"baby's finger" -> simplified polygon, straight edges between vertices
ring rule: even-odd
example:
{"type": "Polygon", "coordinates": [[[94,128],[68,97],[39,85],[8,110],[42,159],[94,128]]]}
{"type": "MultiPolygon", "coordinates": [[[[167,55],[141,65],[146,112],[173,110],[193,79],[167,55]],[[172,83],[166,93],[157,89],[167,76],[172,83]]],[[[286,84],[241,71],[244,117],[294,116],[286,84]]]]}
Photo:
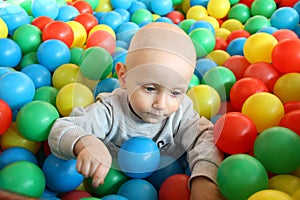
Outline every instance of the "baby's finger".
{"type": "Polygon", "coordinates": [[[98,187],[99,184],[103,184],[104,182],[104,180],[109,170],[109,168],[104,165],[100,165],[95,172],[93,178],[92,183],[93,187],[98,187]]]}

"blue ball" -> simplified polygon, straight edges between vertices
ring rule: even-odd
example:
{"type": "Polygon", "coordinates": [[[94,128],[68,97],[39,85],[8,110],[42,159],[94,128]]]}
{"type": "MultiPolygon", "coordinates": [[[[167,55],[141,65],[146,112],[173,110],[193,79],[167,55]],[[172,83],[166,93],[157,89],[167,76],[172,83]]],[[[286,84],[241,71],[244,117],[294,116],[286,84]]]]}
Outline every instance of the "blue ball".
{"type": "Polygon", "coordinates": [[[109,26],[116,32],[119,26],[123,23],[123,19],[121,15],[118,12],[114,11],[110,11],[106,13],[101,17],[101,18],[99,22],[100,24],[104,24],[109,26]]]}
{"type": "Polygon", "coordinates": [[[67,192],[71,191],[75,189],[81,184],[84,179],[83,175],[79,174],[76,169],[76,159],[64,160],[57,157],[52,154],[50,154],[45,160],[42,167],[46,180],[46,184],[48,188],[55,192],[61,193],[62,192],[67,192]]]}
{"type": "Polygon", "coordinates": [[[199,58],[196,62],[196,67],[194,73],[199,79],[200,80],[202,80],[203,75],[210,69],[218,66],[214,61],[208,58],[199,58]]]}
{"type": "Polygon", "coordinates": [[[262,32],[270,34],[272,34],[278,30],[277,28],[270,26],[266,26],[268,27],[263,27],[256,32],[262,32]]]}
{"type": "Polygon", "coordinates": [[[116,78],[106,78],[102,80],[98,82],[98,83],[94,89],[94,97],[96,98],[99,93],[106,92],[111,92],[115,89],[120,87],[119,80],[116,78]]]}
{"type": "Polygon", "coordinates": [[[115,9],[119,8],[128,9],[131,5],[133,1],[134,0],[110,0],[110,2],[111,6],[115,9]]]}
{"type": "Polygon", "coordinates": [[[132,2],[132,3],[128,10],[130,13],[131,14],[133,14],[136,10],[141,9],[147,9],[147,7],[143,2],[139,1],[136,1],[132,2]]]}
{"type": "Polygon", "coordinates": [[[147,181],[143,179],[132,179],[122,184],[117,193],[117,194],[125,197],[131,200],[142,200],[140,199],[147,200],[156,200],[158,199],[158,195],[156,190],[152,184],[147,181]]]}
{"type": "Polygon", "coordinates": [[[35,87],[36,89],[41,87],[44,86],[51,86],[52,82],[52,77],[50,72],[47,68],[42,65],[38,64],[32,64],[23,68],[21,71],[22,72],[31,78],[35,85],[35,87]]]}
{"type": "Polygon", "coordinates": [[[119,26],[117,31],[116,32],[116,36],[118,40],[121,40],[127,43],[128,44],[130,44],[131,40],[134,35],[140,28],[136,23],[132,22],[125,22],[119,26]]]}
{"type": "Polygon", "coordinates": [[[247,38],[240,37],[242,38],[237,38],[233,40],[228,44],[226,49],[227,53],[229,53],[231,56],[236,55],[240,55],[244,56],[244,52],[243,52],[245,41],[246,43],[247,38]]]}
{"type": "Polygon", "coordinates": [[[115,73],[115,67],[118,62],[122,62],[124,64],[126,63],[126,59],[128,51],[124,49],[121,49],[116,51],[112,54],[113,62],[113,66],[112,73],[115,73]]]}
{"type": "Polygon", "coordinates": [[[120,8],[116,8],[118,9],[113,10],[118,13],[122,16],[123,24],[125,22],[129,22],[131,18],[131,14],[128,10],[120,8]]]}
{"type": "Polygon", "coordinates": [[[71,53],[69,47],[63,42],[59,40],[54,39],[50,39],[43,42],[39,47],[37,51],[37,56],[38,62],[44,66],[51,72],[56,71],[54,70],[63,64],[65,64],[70,63],[71,59],[71,53]]]}
{"type": "Polygon", "coordinates": [[[7,67],[0,67],[0,76],[1,76],[5,74],[10,72],[14,72],[15,71],[11,68],[7,67]]]}
{"type": "Polygon", "coordinates": [[[120,195],[114,194],[110,194],[112,195],[109,195],[101,197],[101,200],[130,200],[128,199],[127,198],[120,195]]]}
{"type": "Polygon", "coordinates": [[[155,22],[164,22],[172,24],[174,24],[172,20],[170,18],[166,17],[160,17],[156,19],[155,22]]]}
{"type": "Polygon", "coordinates": [[[270,19],[271,26],[276,28],[279,29],[287,29],[292,30],[296,28],[299,23],[299,16],[298,12],[294,9],[290,7],[281,7],[274,11],[270,19]]]}
{"type": "Polygon", "coordinates": [[[45,16],[49,17],[53,19],[56,19],[58,15],[59,11],[59,6],[56,0],[34,0],[32,3],[31,8],[32,15],[36,18],[40,16],[45,16]]]}
{"type": "Polygon", "coordinates": [[[13,72],[7,73],[1,76],[0,79],[0,99],[2,99],[9,105],[12,110],[17,110],[27,103],[33,100],[35,93],[35,86],[33,82],[30,77],[23,73],[21,72],[15,71],[13,72]]]}
{"type": "Polygon", "coordinates": [[[148,138],[144,137],[132,137],[126,141],[122,144],[118,154],[118,162],[121,170],[128,176],[132,178],[144,178],[150,176],[157,168],[159,164],[160,160],[160,152],[155,142],[148,138]]]}
{"type": "Polygon", "coordinates": [[[116,47],[119,47],[127,50],[129,46],[130,45],[126,42],[122,40],[117,39],[116,42],[116,47]]]}
{"type": "Polygon", "coordinates": [[[0,38],[0,66],[5,67],[11,67],[13,68],[17,66],[21,60],[22,58],[22,51],[19,45],[13,40],[9,38],[0,38]]]}
{"type": "Polygon", "coordinates": [[[0,16],[6,24],[8,29],[8,33],[9,35],[13,35],[14,31],[19,27],[23,25],[31,23],[30,22],[30,18],[28,14],[22,7],[15,5],[9,5],[5,7],[0,9],[0,16]]]}
{"type": "Polygon", "coordinates": [[[164,181],[165,180],[170,176],[176,174],[182,174],[184,171],[183,167],[180,164],[177,160],[170,156],[164,155],[162,155],[160,159],[160,162],[158,167],[156,171],[148,177],[147,176],[147,180],[159,191],[159,189],[164,181]]]}
{"type": "Polygon", "coordinates": [[[211,31],[212,34],[215,35],[215,31],[213,25],[210,23],[204,20],[201,20],[194,22],[190,27],[188,31],[189,32],[190,32],[195,29],[198,28],[205,28],[211,31]]]}
{"type": "Polygon", "coordinates": [[[35,164],[38,164],[37,159],[33,153],[27,149],[22,147],[10,147],[12,148],[5,149],[0,155],[0,170],[9,164],[18,161],[27,161],[31,162],[35,164]]]}
{"type": "Polygon", "coordinates": [[[59,8],[59,12],[57,17],[56,20],[57,20],[65,22],[73,20],[75,17],[79,15],[79,11],[73,6],[68,5],[64,5],[59,8]]]}
{"type": "Polygon", "coordinates": [[[151,9],[154,13],[162,16],[166,15],[170,12],[174,10],[173,8],[173,4],[172,0],[154,0],[156,1],[151,1],[150,3],[151,9]]]}
{"type": "Polygon", "coordinates": [[[200,5],[206,8],[207,8],[207,3],[208,5],[209,0],[190,0],[190,5],[191,7],[196,5],[200,5]]]}

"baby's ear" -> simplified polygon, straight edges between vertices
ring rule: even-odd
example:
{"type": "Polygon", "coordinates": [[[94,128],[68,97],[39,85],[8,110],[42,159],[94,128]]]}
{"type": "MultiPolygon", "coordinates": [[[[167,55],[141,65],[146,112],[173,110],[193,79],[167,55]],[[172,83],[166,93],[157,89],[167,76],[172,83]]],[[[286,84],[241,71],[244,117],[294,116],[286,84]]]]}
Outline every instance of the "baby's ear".
{"type": "Polygon", "coordinates": [[[117,62],[115,68],[117,73],[121,88],[124,89],[126,89],[125,78],[126,70],[126,66],[121,62],[117,62]]]}

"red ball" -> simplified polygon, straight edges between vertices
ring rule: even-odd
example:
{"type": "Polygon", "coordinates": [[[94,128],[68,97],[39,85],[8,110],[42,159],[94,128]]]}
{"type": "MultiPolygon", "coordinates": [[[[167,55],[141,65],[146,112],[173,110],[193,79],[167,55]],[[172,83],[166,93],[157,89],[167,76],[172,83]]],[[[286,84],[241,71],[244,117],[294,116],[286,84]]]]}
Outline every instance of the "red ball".
{"type": "Polygon", "coordinates": [[[171,20],[174,24],[178,24],[179,23],[185,19],[184,14],[183,14],[180,12],[175,10],[173,11],[168,13],[166,16],[167,17],[170,19],[171,19],[171,20]]]}
{"type": "Polygon", "coordinates": [[[246,58],[244,56],[240,55],[234,55],[230,57],[224,62],[223,66],[231,70],[234,74],[236,78],[236,80],[243,78],[244,73],[246,69],[247,69],[250,64],[246,58]]]}
{"type": "Polygon", "coordinates": [[[89,13],[82,13],[78,15],[74,18],[74,21],[76,21],[83,25],[87,33],[89,33],[89,32],[94,26],[98,25],[98,21],[96,17],[93,15],[89,13]]]}
{"type": "Polygon", "coordinates": [[[254,1],[255,0],[241,0],[238,2],[246,5],[250,8],[251,8],[251,6],[254,1]]]}
{"type": "Polygon", "coordinates": [[[239,38],[247,38],[251,35],[248,31],[244,30],[235,30],[231,32],[228,36],[226,40],[228,44],[233,40],[239,38]]]}
{"type": "Polygon", "coordinates": [[[101,47],[105,49],[111,54],[113,54],[116,48],[116,42],[114,38],[111,34],[106,31],[102,30],[98,30],[94,32],[90,34],[90,35],[87,39],[86,44],[86,48],[92,47],[96,46],[101,47]]]}
{"type": "Polygon", "coordinates": [[[279,3],[279,7],[293,7],[295,4],[296,2],[297,4],[298,0],[280,0],[279,3]]]}
{"type": "Polygon", "coordinates": [[[92,197],[92,195],[85,191],[81,190],[75,190],[65,193],[61,196],[61,200],[80,200],[81,198],[88,197],[92,197]]]}
{"type": "Polygon", "coordinates": [[[189,200],[190,198],[190,191],[188,187],[189,176],[185,174],[176,174],[167,178],[162,184],[159,190],[159,199],[162,200],[189,200]]]}
{"type": "Polygon", "coordinates": [[[284,109],[285,113],[287,113],[294,110],[300,109],[300,102],[298,101],[292,101],[294,102],[290,102],[284,103],[284,109]]]}
{"type": "Polygon", "coordinates": [[[280,72],[283,73],[300,72],[300,39],[288,39],[277,43],[274,47],[272,53],[272,63],[274,68],[280,72]]]}
{"type": "Polygon", "coordinates": [[[12,109],[11,111],[10,107],[4,100],[0,99],[0,123],[1,121],[0,126],[0,135],[4,134],[8,129],[10,126],[12,122],[12,109]]]}
{"type": "Polygon", "coordinates": [[[63,42],[69,47],[72,45],[74,38],[74,33],[72,29],[67,23],[60,21],[55,21],[51,22],[45,26],[43,31],[42,34],[42,40],[44,41],[52,39],[55,39],[59,40],[63,42]]]}
{"type": "Polygon", "coordinates": [[[272,33],[272,34],[277,40],[279,42],[286,39],[298,39],[298,35],[293,31],[288,29],[281,29],[279,30],[278,30],[272,33]]]}
{"type": "Polygon", "coordinates": [[[227,45],[228,45],[226,41],[227,40],[221,39],[223,38],[216,37],[216,43],[214,49],[215,50],[221,50],[226,51],[227,45]]]}
{"type": "Polygon", "coordinates": [[[213,133],[215,143],[219,149],[228,154],[236,154],[250,152],[253,148],[253,146],[257,136],[257,130],[255,125],[250,118],[243,114],[239,112],[231,112],[223,115],[216,121],[214,126],[213,133]]]}
{"type": "Polygon", "coordinates": [[[93,14],[93,9],[89,3],[85,1],[81,0],[80,0],[73,2],[72,5],[74,7],[80,12],[78,13],[88,13],[93,14]]]}
{"type": "Polygon", "coordinates": [[[245,71],[243,76],[246,77],[250,77],[257,78],[264,82],[265,84],[268,88],[269,92],[273,92],[273,88],[277,80],[281,75],[277,70],[273,68],[272,64],[264,62],[257,62],[259,63],[254,63],[248,66],[248,67],[245,71]]]}
{"type": "Polygon", "coordinates": [[[296,109],[296,110],[291,111],[285,114],[282,118],[279,123],[279,126],[282,126],[287,128],[293,131],[299,135],[300,137],[300,125],[299,127],[300,121],[300,109],[296,109]]]}
{"type": "Polygon", "coordinates": [[[39,16],[32,20],[31,24],[39,28],[41,32],[42,30],[43,32],[44,27],[51,22],[55,21],[51,18],[47,16],[39,16]]]}
{"type": "Polygon", "coordinates": [[[252,95],[259,92],[268,92],[268,89],[266,85],[260,80],[256,78],[248,77],[244,78],[243,78],[235,82],[230,91],[230,101],[232,105],[237,111],[241,111],[242,109],[242,107],[247,98],[252,95]]]}

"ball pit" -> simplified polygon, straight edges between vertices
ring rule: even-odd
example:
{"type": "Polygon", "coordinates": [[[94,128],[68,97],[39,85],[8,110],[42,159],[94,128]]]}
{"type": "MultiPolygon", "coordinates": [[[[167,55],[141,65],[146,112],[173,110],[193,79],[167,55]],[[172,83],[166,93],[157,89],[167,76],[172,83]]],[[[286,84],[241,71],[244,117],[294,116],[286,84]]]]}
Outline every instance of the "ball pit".
{"type": "Polygon", "coordinates": [[[288,200],[300,198],[299,173],[299,136],[300,98],[299,94],[300,52],[300,31],[299,27],[300,3],[296,0],[159,0],[100,0],[29,0],[19,1],[0,1],[0,156],[2,167],[0,174],[0,189],[7,189],[18,194],[47,199],[60,199],[77,198],[82,194],[81,199],[129,199],[139,191],[138,195],[150,199],[189,198],[189,190],[186,186],[189,177],[180,173],[184,171],[191,173],[186,165],[181,169],[176,160],[166,167],[153,172],[152,176],[134,181],[117,166],[112,167],[104,185],[91,189],[89,180],[74,172],[71,178],[65,178],[67,167],[56,168],[45,160],[50,158],[60,165],[63,161],[53,157],[47,144],[47,135],[52,122],[59,117],[68,115],[76,105],[86,106],[92,103],[99,92],[107,92],[119,87],[114,67],[117,61],[125,62],[129,43],[137,30],[146,24],[156,21],[163,21],[176,24],[188,34],[194,42],[197,55],[197,63],[195,72],[189,87],[189,94],[198,112],[212,121],[220,132],[215,131],[216,145],[227,154],[218,171],[218,183],[222,194],[229,199],[271,200],[288,200]],[[170,182],[162,182],[171,176],[173,170],[182,175],[175,176],[170,182]],[[35,185],[25,186],[29,182],[39,182],[39,186],[35,185]],[[41,174],[43,166],[48,169],[41,174]],[[230,134],[229,141],[223,138],[230,134]],[[72,184],[66,183],[67,179],[72,180],[72,184]],[[38,102],[37,108],[30,107],[38,102]]]}

